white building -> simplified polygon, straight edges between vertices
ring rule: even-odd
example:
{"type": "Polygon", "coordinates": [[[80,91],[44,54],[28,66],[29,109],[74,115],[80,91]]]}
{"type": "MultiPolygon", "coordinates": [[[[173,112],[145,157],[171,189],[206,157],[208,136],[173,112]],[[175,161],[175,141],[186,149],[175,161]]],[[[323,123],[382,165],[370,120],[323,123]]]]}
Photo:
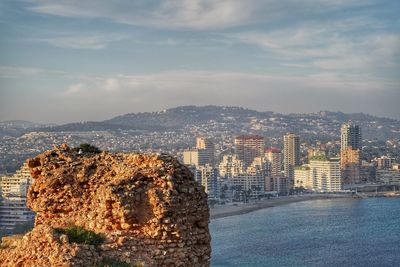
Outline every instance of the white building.
{"type": "MultiPolygon", "coordinates": [[[[230,169],[225,170],[225,177],[230,180],[234,190],[236,191],[236,195],[242,200],[252,198],[256,198],[265,192],[265,180],[267,176],[267,168],[268,164],[267,160],[263,157],[256,157],[251,165],[245,169],[241,167],[244,165],[242,161],[235,159],[232,164],[230,169]]],[[[219,165],[224,168],[227,164],[223,162],[219,165]]]]}
{"type": "Polygon", "coordinates": [[[200,137],[199,136],[196,140],[196,149],[186,150],[183,153],[183,163],[187,165],[195,165],[197,168],[201,166],[205,166],[207,164],[211,166],[214,166],[214,145],[211,140],[206,138],[200,137]]]}
{"type": "Polygon", "coordinates": [[[313,185],[310,173],[310,169],[309,165],[302,165],[304,166],[299,166],[295,167],[294,172],[294,187],[297,188],[312,189],[313,187],[313,185]]]}
{"type": "Polygon", "coordinates": [[[312,186],[316,191],[329,192],[335,192],[341,190],[341,177],[340,164],[340,160],[336,158],[332,158],[330,159],[325,156],[318,156],[310,159],[310,174],[312,186]]]}
{"type": "Polygon", "coordinates": [[[221,177],[221,179],[226,179],[228,180],[237,175],[240,173],[244,173],[245,169],[243,161],[239,160],[236,155],[224,155],[223,158],[218,167],[219,169],[219,173],[221,177]]]}
{"type": "Polygon", "coordinates": [[[25,164],[21,169],[17,171],[14,175],[10,176],[4,176],[0,177],[0,230],[4,231],[9,234],[12,234],[14,230],[17,225],[22,224],[32,223],[34,219],[34,214],[31,210],[26,207],[26,197],[29,186],[32,184],[32,178],[29,170],[25,164]]]}
{"type": "Polygon", "coordinates": [[[29,187],[32,183],[32,178],[29,170],[25,163],[21,169],[16,171],[17,172],[13,175],[0,177],[0,196],[14,195],[15,196],[25,196],[27,195],[27,191],[29,187]]]}
{"type": "Polygon", "coordinates": [[[218,169],[215,168],[208,164],[204,166],[200,166],[197,170],[200,176],[202,186],[204,186],[205,191],[208,195],[208,199],[217,199],[219,198],[219,194],[218,173],[218,169]]]}

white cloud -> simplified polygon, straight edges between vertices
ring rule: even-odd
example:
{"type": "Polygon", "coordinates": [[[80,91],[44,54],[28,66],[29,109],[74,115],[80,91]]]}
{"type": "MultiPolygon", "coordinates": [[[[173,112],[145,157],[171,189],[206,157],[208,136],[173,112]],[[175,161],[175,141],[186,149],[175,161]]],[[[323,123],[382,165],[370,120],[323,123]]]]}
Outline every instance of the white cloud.
{"type": "Polygon", "coordinates": [[[398,61],[400,53],[400,35],[393,33],[377,33],[373,32],[354,36],[351,34],[342,31],[342,21],[337,24],[332,24],[328,26],[323,24],[317,25],[304,25],[287,28],[269,32],[259,32],[255,31],[230,34],[225,36],[241,43],[257,46],[261,48],[271,57],[280,61],[282,65],[290,66],[290,64],[299,66],[319,68],[325,70],[339,70],[346,71],[351,70],[359,72],[363,72],[375,69],[378,67],[391,67],[398,66],[398,61]]]}
{"type": "Polygon", "coordinates": [[[120,83],[119,79],[113,78],[109,78],[104,81],[104,89],[109,92],[113,92],[118,91],[121,86],[120,83]]]}
{"type": "Polygon", "coordinates": [[[67,90],[63,93],[63,96],[77,95],[80,94],[85,88],[87,86],[81,83],[77,83],[79,84],[73,84],[69,86],[68,86],[67,90]]]}
{"type": "Polygon", "coordinates": [[[328,12],[346,7],[350,7],[366,5],[372,1],[350,0],[343,1],[313,0],[292,1],[270,0],[249,0],[245,1],[239,0],[174,0],[152,1],[119,1],[97,0],[93,1],[61,0],[56,1],[48,0],[27,0],[31,3],[30,10],[35,12],[68,17],[97,18],[108,19],[116,22],[134,25],[161,28],[186,29],[196,29],[200,30],[209,29],[220,29],[244,25],[262,21],[270,21],[274,19],[285,17],[289,14],[295,12],[300,15],[315,14],[328,12]]]}
{"type": "Polygon", "coordinates": [[[106,48],[110,43],[121,41],[130,38],[126,35],[116,34],[85,34],[81,33],[77,34],[77,33],[73,34],[69,33],[63,34],[58,33],[56,36],[46,38],[42,38],[32,39],[32,41],[40,42],[44,42],[49,44],[60,48],[79,49],[88,49],[97,50],[106,48]]]}
{"type": "Polygon", "coordinates": [[[0,66],[0,77],[5,78],[19,78],[22,76],[28,76],[49,75],[56,75],[54,74],[61,75],[67,75],[68,73],[63,71],[55,70],[51,70],[38,68],[24,67],[4,66],[0,66]]]}
{"type": "Polygon", "coordinates": [[[123,1],[113,2],[105,0],[89,1],[55,1],[39,0],[37,1],[29,1],[33,4],[30,9],[35,12],[68,17],[101,18],[109,19],[116,22],[140,26],[147,26],[159,28],[186,28],[203,29],[216,27],[221,28],[239,25],[248,21],[252,14],[259,4],[257,0],[253,2],[257,5],[253,6],[241,1],[214,1],[208,0],[204,1],[196,0],[187,1],[181,0],[170,0],[157,2],[153,1],[123,1]]]}
{"type": "MultiPolygon", "coordinates": [[[[165,97],[175,98],[181,95],[186,95],[189,102],[193,101],[192,97],[197,96],[201,98],[208,99],[220,96],[224,98],[228,97],[237,98],[239,101],[241,96],[251,95],[251,92],[273,92],[282,90],[286,92],[295,92],[298,90],[303,90],[311,92],[320,92],[333,90],[344,92],[352,91],[365,93],[380,90],[393,86],[388,81],[381,79],[376,79],[363,75],[340,75],[328,72],[324,73],[305,76],[295,76],[275,75],[223,72],[193,71],[173,71],[154,74],[128,75],[117,75],[112,77],[100,79],[99,78],[89,79],[79,84],[68,87],[67,92],[74,93],[80,96],[99,95],[113,95],[118,98],[137,97],[141,95],[145,95],[149,97],[148,101],[154,100],[152,95],[154,92],[154,98],[165,97]],[[74,89],[79,87],[79,91],[74,89]]],[[[254,98],[257,99],[257,94],[253,94],[254,98]]]]}

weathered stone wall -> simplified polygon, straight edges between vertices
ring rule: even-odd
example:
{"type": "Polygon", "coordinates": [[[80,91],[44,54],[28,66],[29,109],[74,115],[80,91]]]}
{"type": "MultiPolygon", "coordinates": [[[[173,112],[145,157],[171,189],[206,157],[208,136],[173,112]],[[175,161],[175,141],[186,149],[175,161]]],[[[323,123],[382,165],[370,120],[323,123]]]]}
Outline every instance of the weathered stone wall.
{"type": "Polygon", "coordinates": [[[1,243],[7,247],[0,250],[0,266],[26,267],[61,266],[94,266],[101,261],[101,257],[94,246],[71,243],[68,242],[68,238],[64,235],[59,235],[49,226],[40,225],[35,227],[32,231],[24,236],[14,240],[12,243],[1,243]],[[90,262],[88,265],[88,258],[90,262]]]}
{"type": "MultiPolygon", "coordinates": [[[[202,187],[195,182],[190,171],[173,157],[166,155],[150,155],[101,152],[97,154],[87,153],[78,154],[65,145],[61,146],[46,152],[28,161],[35,182],[31,187],[28,194],[28,206],[36,212],[35,229],[40,226],[58,228],[62,228],[72,225],[77,225],[104,235],[107,240],[96,249],[99,256],[87,257],[88,261],[96,262],[98,257],[112,257],[129,263],[140,262],[147,266],[208,266],[210,257],[209,212],[207,204],[207,197],[202,187]]],[[[0,265],[3,266],[2,257],[0,252],[0,265]]]]}

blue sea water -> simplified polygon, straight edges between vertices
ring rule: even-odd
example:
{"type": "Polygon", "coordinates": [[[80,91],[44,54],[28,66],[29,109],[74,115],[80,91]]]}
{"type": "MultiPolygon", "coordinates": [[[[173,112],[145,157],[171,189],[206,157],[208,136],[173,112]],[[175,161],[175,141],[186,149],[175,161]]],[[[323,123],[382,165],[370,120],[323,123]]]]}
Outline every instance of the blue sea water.
{"type": "Polygon", "coordinates": [[[260,210],[246,214],[211,220],[210,229],[212,237],[212,253],[211,266],[346,266],[400,266],[400,198],[371,198],[367,199],[349,199],[317,200],[301,202],[260,210]]]}

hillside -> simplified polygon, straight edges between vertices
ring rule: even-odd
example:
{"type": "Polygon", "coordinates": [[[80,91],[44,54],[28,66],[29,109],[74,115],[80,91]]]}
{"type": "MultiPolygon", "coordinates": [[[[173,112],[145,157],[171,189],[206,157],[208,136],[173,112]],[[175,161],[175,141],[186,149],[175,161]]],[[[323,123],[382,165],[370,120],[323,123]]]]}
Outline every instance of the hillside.
{"type": "Polygon", "coordinates": [[[132,113],[118,116],[109,120],[93,122],[87,122],[73,123],[55,126],[34,128],[27,128],[20,132],[37,131],[51,132],[70,131],[93,131],[116,130],[137,130],[154,131],[177,130],[192,125],[198,125],[210,122],[226,125],[232,124],[235,128],[239,127],[238,131],[246,131],[246,127],[251,127],[252,121],[260,124],[260,133],[269,136],[277,136],[290,131],[296,132],[301,135],[324,136],[331,137],[338,136],[338,130],[341,124],[350,120],[358,124],[362,127],[364,137],[370,139],[376,138],[380,140],[385,140],[398,137],[400,133],[400,121],[387,118],[378,117],[362,113],[354,113],[350,114],[339,112],[322,111],[317,113],[301,114],[282,114],[269,111],[263,112],[237,107],[207,106],[183,106],[156,112],[132,113]]]}

